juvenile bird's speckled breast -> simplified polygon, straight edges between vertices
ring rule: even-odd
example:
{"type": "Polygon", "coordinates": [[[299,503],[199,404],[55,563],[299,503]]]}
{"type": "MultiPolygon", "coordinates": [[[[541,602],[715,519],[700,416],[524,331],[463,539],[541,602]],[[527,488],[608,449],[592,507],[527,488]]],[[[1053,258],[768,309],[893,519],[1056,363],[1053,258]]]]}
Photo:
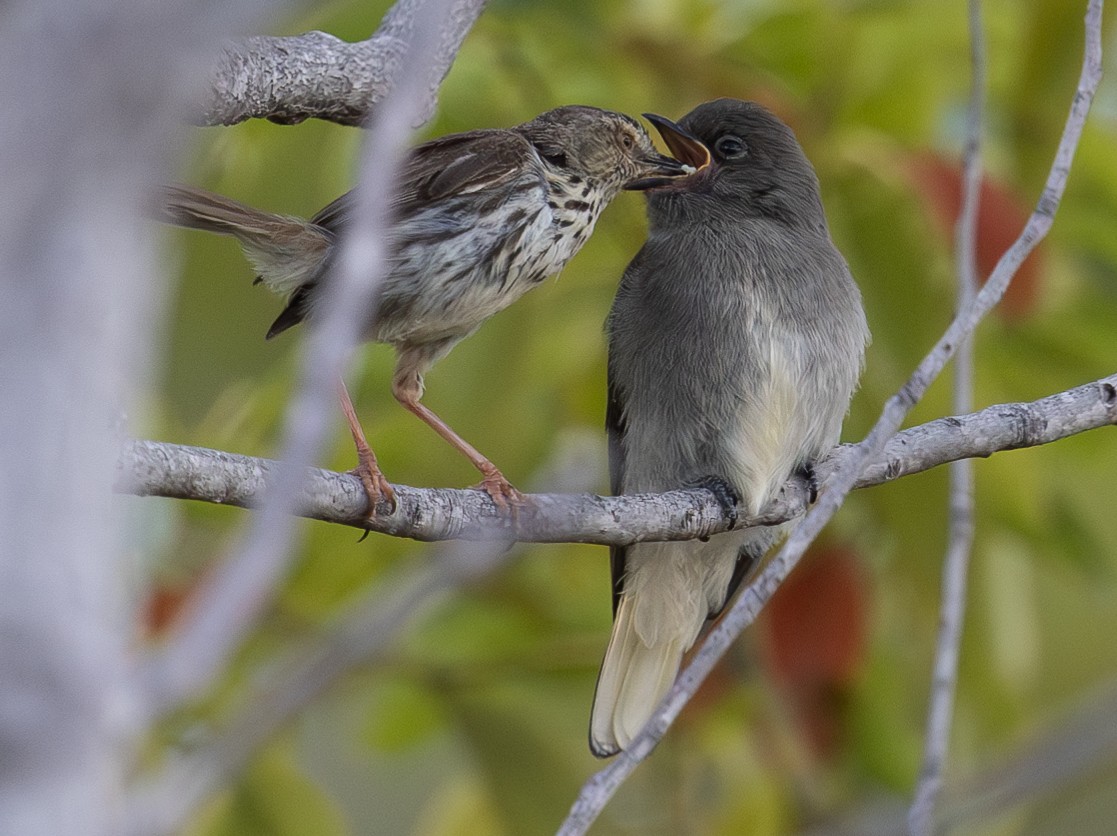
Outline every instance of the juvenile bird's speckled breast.
{"type": "Polygon", "coordinates": [[[421,211],[400,226],[397,252],[385,284],[374,338],[382,342],[401,343],[458,338],[468,335],[490,316],[508,306],[545,279],[561,271],[587,240],[606,202],[602,189],[577,176],[564,179],[535,177],[511,187],[490,203],[484,224],[479,224],[464,198],[421,211]]]}

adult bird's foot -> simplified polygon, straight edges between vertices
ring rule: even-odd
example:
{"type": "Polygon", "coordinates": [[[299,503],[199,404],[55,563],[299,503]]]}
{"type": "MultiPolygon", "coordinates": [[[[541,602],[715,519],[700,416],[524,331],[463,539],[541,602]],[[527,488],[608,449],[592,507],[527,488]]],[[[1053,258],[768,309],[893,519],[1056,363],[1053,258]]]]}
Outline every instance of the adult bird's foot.
{"type": "Polygon", "coordinates": [[[360,462],[357,467],[348,471],[362,481],[368,500],[368,511],[367,518],[372,519],[380,514],[382,505],[386,506],[383,512],[389,515],[395,512],[397,505],[396,492],[376,465],[369,462],[359,455],[360,462]]]}
{"type": "Polygon", "coordinates": [[[730,522],[729,527],[731,531],[737,524],[739,517],[738,507],[741,499],[735,487],[720,476],[710,475],[687,483],[685,487],[703,488],[712,493],[724,510],[726,515],[730,522]]]}
{"type": "Polygon", "coordinates": [[[813,463],[804,463],[799,470],[799,475],[806,481],[808,489],[808,503],[812,505],[817,501],[821,485],[813,463]]]}

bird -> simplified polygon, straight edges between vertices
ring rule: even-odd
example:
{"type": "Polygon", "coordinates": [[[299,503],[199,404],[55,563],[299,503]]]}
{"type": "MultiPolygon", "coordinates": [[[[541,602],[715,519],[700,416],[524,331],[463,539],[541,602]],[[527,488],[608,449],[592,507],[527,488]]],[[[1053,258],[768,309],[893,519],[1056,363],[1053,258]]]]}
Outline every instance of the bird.
{"type": "MultiPolygon", "coordinates": [[[[690,172],[691,168],[657,151],[643,126],[627,115],[584,105],[567,105],[508,129],[484,129],[442,136],[412,148],[401,173],[389,235],[389,267],[381,286],[376,307],[362,322],[362,339],[391,345],[397,354],[391,389],[398,402],[430,426],[482,473],[482,486],[500,509],[515,509],[525,501],[495,465],[421,402],[427,370],[488,318],[564,268],[590,236],[603,209],[622,189],[641,190],[690,172]]],[[[308,220],[262,211],[194,186],[175,185],[162,188],[155,214],[170,224],[234,236],[257,273],[256,282],[288,299],[266,335],[269,340],[305,320],[314,321],[335,262],[339,238],[353,218],[354,192],[343,194],[308,220]]],[[[389,514],[396,509],[395,491],[383,474],[367,441],[343,382],[338,396],[357,449],[358,474],[368,495],[370,519],[384,498],[389,514]]],[[[681,133],[675,141],[681,147],[694,142],[681,133]]],[[[671,132],[668,119],[657,130],[671,132]]]]}
{"type": "MultiPolygon", "coordinates": [[[[725,97],[698,105],[663,136],[679,160],[695,163],[696,173],[655,186],[645,193],[649,226],[647,241],[626,268],[606,322],[608,341],[608,391],[606,415],[611,485],[614,494],[657,492],[698,484],[712,486],[731,507],[756,514],[796,472],[813,479],[811,465],[838,442],[843,421],[859,379],[869,334],[859,289],[829,233],[817,176],[791,129],[759,104],[725,97]],[[699,139],[711,156],[708,166],[676,139],[683,134],[699,139]]],[[[695,541],[635,544],[611,549],[614,624],[595,689],[589,734],[592,754],[606,758],[628,748],[673,684],[684,656],[709,621],[717,617],[744,579],[785,532],[787,527],[747,527],[695,541]]]]}

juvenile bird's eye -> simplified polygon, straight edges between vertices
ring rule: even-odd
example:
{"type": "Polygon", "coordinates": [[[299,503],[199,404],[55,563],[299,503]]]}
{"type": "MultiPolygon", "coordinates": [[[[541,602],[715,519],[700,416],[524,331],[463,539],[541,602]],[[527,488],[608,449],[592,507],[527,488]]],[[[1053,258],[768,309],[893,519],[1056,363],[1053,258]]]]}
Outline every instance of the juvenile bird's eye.
{"type": "Polygon", "coordinates": [[[747,147],[743,140],[736,136],[732,135],[726,135],[721,137],[715,142],[714,147],[715,151],[724,159],[732,159],[744,156],[747,152],[747,147]]]}
{"type": "Polygon", "coordinates": [[[624,148],[629,150],[633,148],[635,142],[634,137],[630,134],[625,133],[622,137],[621,141],[624,148]]]}

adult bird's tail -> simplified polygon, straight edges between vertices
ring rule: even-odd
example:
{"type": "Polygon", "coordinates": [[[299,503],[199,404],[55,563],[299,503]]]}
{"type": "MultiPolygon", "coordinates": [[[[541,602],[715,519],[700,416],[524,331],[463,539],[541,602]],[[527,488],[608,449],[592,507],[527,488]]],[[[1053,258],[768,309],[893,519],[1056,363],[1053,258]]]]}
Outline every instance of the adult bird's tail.
{"type": "Polygon", "coordinates": [[[608,757],[626,748],[643,727],[676,678],[684,654],[694,639],[693,635],[681,635],[676,632],[657,631],[648,643],[637,630],[634,597],[626,594],[621,596],[615,616],[613,629],[599,676],[594,698],[590,728],[590,748],[597,757],[608,757]]]}
{"type": "Polygon", "coordinates": [[[647,543],[624,547],[623,559],[615,562],[614,572],[623,579],[617,596],[613,630],[596,687],[590,726],[590,748],[596,756],[607,757],[627,748],[673,685],[685,653],[694,644],[708,620],[718,616],[728,600],[782,532],[782,527],[750,528],[718,535],[707,542],[647,543]]]}
{"type": "Polygon", "coordinates": [[[158,219],[179,226],[233,236],[239,242],[247,258],[258,273],[258,279],[274,292],[283,294],[292,292],[317,278],[334,239],[329,231],[304,219],[261,211],[226,197],[190,186],[175,185],[161,188],[157,210],[158,219]]]}

